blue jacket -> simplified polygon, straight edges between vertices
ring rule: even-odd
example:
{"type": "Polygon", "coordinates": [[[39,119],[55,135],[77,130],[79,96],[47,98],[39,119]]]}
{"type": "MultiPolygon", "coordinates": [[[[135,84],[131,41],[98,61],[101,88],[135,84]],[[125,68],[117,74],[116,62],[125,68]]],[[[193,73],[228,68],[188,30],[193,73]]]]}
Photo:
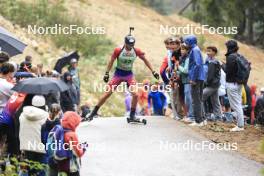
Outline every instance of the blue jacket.
{"type": "Polygon", "coordinates": [[[195,35],[187,35],[184,39],[184,41],[187,45],[191,47],[191,50],[189,54],[189,77],[190,81],[194,81],[195,82],[199,80],[204,81],[205,79],[205,75],[203,65],[203,58],[200,49],[197,45],[197,39],[195,35]]]}
{"type": "Polygon", "coordinates": [[[162,92],[158,91],[151,91],[148,96],[148,104],[150,108],[151,102],[152,99],[152,103],[154,112],[161,110],[163,110],[164,106],[165,108],[166,102],[166,97],[162,92]]]}

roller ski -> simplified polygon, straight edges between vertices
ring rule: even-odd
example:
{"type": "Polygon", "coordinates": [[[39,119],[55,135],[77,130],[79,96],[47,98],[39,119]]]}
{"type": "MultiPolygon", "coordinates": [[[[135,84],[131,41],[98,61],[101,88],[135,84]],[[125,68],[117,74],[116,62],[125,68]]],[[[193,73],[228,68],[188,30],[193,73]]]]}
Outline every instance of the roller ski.
{"type": "Polygon", "coordinates": [[[127,123],[140,123],[146,125],[147,124],[147,120],[145,119],[136,118],[135,116],[129,116],[131,117],[127,117],[127,123]]]}

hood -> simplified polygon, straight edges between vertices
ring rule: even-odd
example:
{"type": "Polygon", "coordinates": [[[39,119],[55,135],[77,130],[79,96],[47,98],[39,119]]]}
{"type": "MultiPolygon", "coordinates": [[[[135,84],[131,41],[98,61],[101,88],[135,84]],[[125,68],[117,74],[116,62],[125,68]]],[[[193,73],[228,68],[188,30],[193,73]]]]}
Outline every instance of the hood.
{"type": "Polygon", "coordinates": [[[194,35],[193,34],[185,36],[183,40],[184,42],[185,43],[192,48],[196,46],[197,44],[197,37],[194,35]]]}
{"type": "Polygon", "coordinates": [[[66,111],[68,112],[65,112],[63,117],[61,123],[64,129],[65,128],[70,129],[70,130],[75,131],[75,130],[80,123],[81,122],[81,118],[76,112],[70,111],[66,111]]]}
{"type": "Polygon", "coordinates": [[[37,121],[45,119],[47,119],[49,116],[48,112],[45,111],[39,108],[32,106],[26,106],[23,108],[23,112],[22,113],[24,117],[30,121],[37,121]]]}
{"type": "Polygon", "coordinates": [[[256,87],[256,85],[252,85],[250,89],[251,95],[256,94],[257,85],[256,87]]]}
{"type": "Polygon", "coordinates": [[[65,72],[63,75],[63,81],[67,83],[67,82],[71,82],[67,80],[68,75],[69,76],[73,77],[72,76],[70,72],[65,72]]]}

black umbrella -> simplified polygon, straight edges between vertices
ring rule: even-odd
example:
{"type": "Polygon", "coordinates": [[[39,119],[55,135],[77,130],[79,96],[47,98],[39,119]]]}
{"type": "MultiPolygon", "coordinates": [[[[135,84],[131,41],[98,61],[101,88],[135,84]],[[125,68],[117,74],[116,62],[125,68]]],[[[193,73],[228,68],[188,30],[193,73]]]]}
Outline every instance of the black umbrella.
{"type": "Polygon", "coordinates": [[[10,57],[23,53],[23,51],[27,45],[22,42],[15,37],[5,29],[1,27],[0,28],[0,50],[5,52],[8,53],[10,57]]]}
{"type": "Polygon", "coordinates": [[[80,56],[79,57],[78,51],[74,51],[74,52],[69,53],[61,58],[57,60],[56,64],[55,65],[54,70],[55,70],[60,73],[62,72],[63,67],[65,67],[65,66],[70,64],[71,59],[75,58],[75,59],[79,60],[80,56]]]}
{"type": "Polygon", "coordinates": [[[60,80],[56,80],[52,78],[40,77],[36,78],[29,78],[19,82],[11,89],[18,92],[19,92],[31,94],[35,94],[44,95],[51,93],[58,92],[63,92],[69,89],[69,88],[64,82],[60,80]]]}

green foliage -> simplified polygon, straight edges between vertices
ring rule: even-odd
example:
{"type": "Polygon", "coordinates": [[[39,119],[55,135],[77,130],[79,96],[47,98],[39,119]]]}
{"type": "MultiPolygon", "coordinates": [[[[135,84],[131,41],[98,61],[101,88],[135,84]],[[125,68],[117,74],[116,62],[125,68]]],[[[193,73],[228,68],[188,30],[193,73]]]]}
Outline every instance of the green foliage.
{"type": "Polygon", "coordinates": [[[20,172],[25,173],[29,172],[33,173],[37,173],[41,171],[46,170],[48,166],[35,161],[25,160],[21,160],[21,161],[14,157],[10,158],[5,158],[1,160],[0,161],[0,168],[1,166],[0,172],[0,176],[18,176],[20,172]]]}
{"type": "MultiPolygon", "coordinates": [[[[80,27],[86,27],[82,20],[75,17],[70,16],[67,12],[63,5],[63,0],[58,1],[55,3],[49,3],[48,0],[39,0],[31,4],[15,0],[11,1],[7,0],[0,0],[0,12],[4,17],[13,22],[21,26],[26,28],[30,25],[34,25],[44,27],[48,27],[56,25],[54,24],[59,24],[64,27],[72,25],[76,25],[80,27]]],[[[80,51],[85,58],[90,58],[94,56],[101,56],[106,54],[109,50],[113,44],[109,39],[102,35],[94,35],[80,34],[74,33],[70,35],[64,34],[50,35],[50,39],[55,43],[57,47],[61,47],[69,51],[76,50],[80,51]]]]}
{"type": "Polygon", "coordinates": [[[137,3],[150,7],[157,11],[159,13],[163,15],[167,15],[171,14],[172,10],[173,12],[172,1],[170,0],[129,0],[130,2],[137,3]]]}
{"type": "Polygon", "coordinates": [[[199,35],[197,41],[198,39],[198,46],[202,49],[200,50],[204,50],[205,49],[205,45],[206,39],[204,36],[205,35],[199,35]]]}
{"type": "Polygon", "coordinates": [[[245,1],[237,0],[228,1],[224,0],[193,0],[190,8],[184,12],[184,16],[202,24],[205,24],[214,27],[223,26],[238,27],[238,33],[234,35],[229,35],[236,39],[241,40],[254,45],[259,45],[264,47],[264,17],[263,19],[264,11],[264,1],[260,0],[243,0],[245,1]]]}

